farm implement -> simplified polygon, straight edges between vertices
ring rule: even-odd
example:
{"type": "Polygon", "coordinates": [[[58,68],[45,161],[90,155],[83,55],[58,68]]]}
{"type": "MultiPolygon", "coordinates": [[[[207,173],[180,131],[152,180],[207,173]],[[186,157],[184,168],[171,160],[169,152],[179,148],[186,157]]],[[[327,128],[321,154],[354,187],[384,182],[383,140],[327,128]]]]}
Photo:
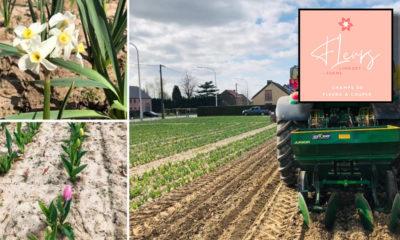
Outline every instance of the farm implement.
{"type": "Polygon", "coordinates": [[[398,98],[392,103],[323,103],[291,104],[292,96],[279,98],[276,111],[277,125],[277,151],[280,167],[281,179],[289,186],[297,186],[299,208],[306,225],[311,225],[310,211],[325,212],[325,224],[328,229],[333,227],[337,213],[343,206],[342,200],[345,195],[349,195],[354,198],[355,206],[360,217],[363,228],[373,230],[373,210],[390,214],[389,229],[395,232],[400,226],[400,195],[398,191],[399,162],[400,154],[400,103],[398,98]]]}
{"type": "Polygon", "coordinates": [[[390,215],[387,222],[390,231],[395,232],[400,230],[400,195],[398,186],[400,178],[400,65],[399,30],[400,20],[399,14],[393,16],[393,77],[392,102],[309,102],[305,103],[299,102],[298,85],[299,68],[295,66],[290,69],[290,80],[289,85],[292,91],[291,95],[279,98],[276,107],[277,137],[277,158],[279,162],[281,178],[287,186],[298,189],[298,206],[306,226],[312,223],[311,212],[324,213],[324,221],[326,228],[330,229],[334,227],[335,220],[341,211],[351,212],[354,205],[362,225],[367,230],[372,231],[374,226],[374,212],[382,212],[390,215]]]}
{"type": "Polygon", "coordinates": [[[400,217],[400,199],[397,195],[397,169],[393,168],[395,162],[400,154],[400,127],[389,125],[384,126],[364,127],[357,127],[349,129],[334,128],[313,130],[305,129],[296,130],[292,132],[291,143],[296,162],[300,165],[301,170],[298,179],[299,201],[300,209],[306,223],[310,222],[308,206],[311,210],[320,211],[325,210],[325,226],[332,229],[337,211],[340,207],[341,194],[345,192],[351,192],[355,194],[354,201],[364,227],[371,231],[373,227],[373,216],[370,204],[378,211],[389,212],[393,209],[391,213],[390,228],[395,230],[400,217]],[[330,196],[325,208],[322,207],[322,198],[330,196]]]}

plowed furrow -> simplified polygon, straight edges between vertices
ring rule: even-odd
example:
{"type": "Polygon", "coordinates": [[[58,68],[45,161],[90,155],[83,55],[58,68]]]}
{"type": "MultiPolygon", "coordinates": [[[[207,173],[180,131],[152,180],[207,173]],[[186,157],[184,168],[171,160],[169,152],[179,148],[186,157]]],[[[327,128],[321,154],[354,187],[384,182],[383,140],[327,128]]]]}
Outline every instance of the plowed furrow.
{"type": "MultiPolygon", "coordinates": [[[[256,161],[249,166],[234,174],[230,173],[227,176],[229,181],[223,180],[224,184],[218,188],[212,191],[202,199],[196,199],[186,211],[174,214],[168,223],[167,228],[164,228],[162,234],[160,234],[160,238],[171,239],[184,238],[184,236],[190,236],[197,233],[205,223],[208,218],[212,215],[215,208],[225,201],[227,201],[240,191],[241,187],[246,179],[250,178],[256,170],[263,166],[262,161],[256,161]]],[[[157,234],[152,236],[157,237],[157,234]]]]}
{"type": "Polygon", "coordinates": [[[211,194],[213,190],[218,188],[224,184],[221,180],[226,178],[226,174],[233,173],[231,175],[232,179],[237,171],[237,169],[245,168],[252,164],[252,159],[273,149],[270,143],[274,141],[272,139],[265,144],[251,151],[245,156],[237,160],[235,160],[236,164],[229,164],[224,166],[219,170],[209,174],[185,186],[166,195],[162,198],[152,203],[146,205],[139,210],[132,213],[132,223],[138,223],[143,225],[145,220],[152,222],[149,218],[150,216],[154,216],[167,209],[173,207],[182,203],[186,204],[200,195],[204,195],[211,194]],[[202,189],[202,191],[195,191],[195,189],[202,189]],[[221,174],[222,171],[225,174],[221,174]],[[249,160],[249,156],[251,156],[249,160]]]}
{"type": "Polygon", "coordinates": [[[131,222],[133,229],[132,237],[137,239],[158,237],[161,238],[174,238],[174,236],[182,239],[183,235],[174,235],[181,232],[185,232],[189,229],[193,229],[193,234],[200,229],[205,223],[197,225],[199,227],[194,227],[191,220],[199,220],[209,218],[209,210],[221,203],[229,201],[240,186],[265,164],[265,155],[270,155],[274,153],[274,138],[255,151],[251,151],[243,157],[225,166],[213,173],[201,178],[194,183],[180,190],[175,191],[160,200],[146,206],[138,211],[132,213],[131,222]],[[160,202],[168,202],[168,206],[154,207],[154,204],[160,206],[160,202]],[[177,198],[174,196],[179,192],[181,196],[177,198]],[[155,211],[153,216],[151,216],[151,211],[155,211]],[[144,213],[145,217],[141,214],[144,213]]]}
{"type": "Polygon", "coordinates": [[[226,221],[231,223],[229,225],[225,224],[219,227],[210,234],[209,233],[210,238],[214,238],[221,235],[220,239],[242,239],[245,234],[249,228],[265,206],[269,199],[280,185],[279,172],[274,166],[272,173],[268,171],[266,177],[259,180],[259,184],[257,186],[258,191],[254,194],[247,197],[242,200],[241,205],[237,206],[234,211],[239,212],[235,219],[231,214],[226,216],[225,217],[222,222],[226,221]],[[229,216],[231,218],[229,221],[229,216]]]}
{"type": "Polygon", "coordinates": [[[273,197],[269,199],[269,203],[265,207],[263,211],[255,222],[252,229],[248,233],[245,238],[248,239],[288,239],[284,238],[285,234],[289,229],[293,228],[293,219],[297,213],[297,206],[296,191],[288,188],[282,184],[277,192],[273,197]]]}
{"type": "Polygon", "coordinates": [[[235,220],[242,212],[248,208],[251,208],[254,203],[253,198],[257,198],[259,195],[265,188],[266,183],[270,183],[269,179],[273,176],[277,176],[277,164],[269,161],[271,154],[269,154],[262,160],[265,165],[259,168],[248,178],[241,183],[241,186],[233,192],[223,201],[215,203],[213,208],[209,211],[212,218],[207,219],[203,222],[197,221],[196,224],[201,231],[197,234],[203,239],[214,239],[221,235],[225,229],[229,226],[231,222],[235,220]]]}

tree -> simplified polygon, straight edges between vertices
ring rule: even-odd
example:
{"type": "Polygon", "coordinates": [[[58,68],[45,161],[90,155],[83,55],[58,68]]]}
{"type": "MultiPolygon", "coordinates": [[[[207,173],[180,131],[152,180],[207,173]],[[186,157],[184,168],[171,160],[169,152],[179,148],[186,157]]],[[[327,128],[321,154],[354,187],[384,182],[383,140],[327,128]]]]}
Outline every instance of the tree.
{"type": "Polygon", "coordinates": [[[193,97],[193,94],[196,87],[196,81],[194,77],[187,72],[186,71],[185,75],[182,80],[182,87],[187,98],[189,99],[193,97]]]}
{"type": "Polygon", "coordinates": [[[173,102],[176,102],[174,103],[178,104],[182,101],[182,97],[181,92],[178,86],[176,84],[173,88],[172,94],[172,98],[173,102]]]}
{"type": "Polygon", "coordinates": [[[200,90],[197,91],[198,95],[201,97],[208,97],[215,96],[217,89],[215,85],[213,85],[212,81],[206,81],[205,83],[198,86],[200,90]]]}

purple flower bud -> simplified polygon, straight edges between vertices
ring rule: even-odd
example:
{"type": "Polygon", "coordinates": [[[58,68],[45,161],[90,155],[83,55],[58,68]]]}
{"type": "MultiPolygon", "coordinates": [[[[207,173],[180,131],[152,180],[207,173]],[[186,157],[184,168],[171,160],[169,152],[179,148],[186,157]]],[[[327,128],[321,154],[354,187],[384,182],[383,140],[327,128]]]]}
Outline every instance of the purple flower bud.
{"type": "Polygon", "coordinates": [[[66,185],[63,192],[63,197],[65,201],[70,201],[72,198],[72,194],[73,194],[72,190],[72,186],[70,185],[66,185]]]}

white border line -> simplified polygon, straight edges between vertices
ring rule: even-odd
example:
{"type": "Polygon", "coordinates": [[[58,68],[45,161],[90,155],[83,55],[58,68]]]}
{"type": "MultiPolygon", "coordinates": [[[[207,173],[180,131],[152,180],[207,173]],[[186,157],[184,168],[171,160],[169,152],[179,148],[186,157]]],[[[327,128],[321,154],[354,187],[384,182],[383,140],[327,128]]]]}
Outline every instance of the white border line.
{"type": "Polygon", "coordinates": [[[128,82],[126,83],[127,89],[126,88],[127,94],[127,103],[128,101],[127,108],[128,106],[127,113],[127,117],[126,121],[127,129],[127,145],[126,143],[127,151],[127,165],[126,163],[127,169],[127,187],[126,194],[127,212],[126,217],[127,215],[126,231],[127,231],[126,235],[128,240],[130,239],[130,200],[130,195],[129,197],[130,189],[130,157],[129,153],[130,145],[130,123],[129,119],[130,115],[130,95],[129,91],[130,87],[129,81],[130,71],[130,44],[129,46],[131,32],[130,29],[130,21],[131,15],[130,13],[131,1],[129,0],[127,2],[127,58],[127,63],[126,61],[127,72],[128,76],[126,78],[128,82]]]}
{"type": "Polygon", "coordinates": [[[126,46],[127,52],[127,64],[126,62],[127,72],[128,76],[127,77],[128,81],[126,85],[128,107],[127,119],[116,120],[108,119],[72,119],[52,120],[34,119],[36,120],[30,119],[0,119],[0,123],[28,123],[32,122],[47,123],[60,123],[81,122],[97,124],[100,123],[111,123],[118,124],[125,123],[127,131],[126,136],[126,151],[127,155],[126,164],[126,171],[127,175],[126,180],[126,219],[126,233],[127,239],[130,239],[130,226],[129,224],[130,220],[129,215],[130,217],[129,205],[130,207],[129,196],[130,183],[129,181],[130,177],[129,164],[130,166],[129,159],[130,127],[129,114],[129,78],[130,74],[129,61],[130,50],[129,49],[130,33],[129,28],[130,30],[130,5],[131,1],[127,0],[127,5],[128,16],[127,23],[127,42],[126,46]]]}

